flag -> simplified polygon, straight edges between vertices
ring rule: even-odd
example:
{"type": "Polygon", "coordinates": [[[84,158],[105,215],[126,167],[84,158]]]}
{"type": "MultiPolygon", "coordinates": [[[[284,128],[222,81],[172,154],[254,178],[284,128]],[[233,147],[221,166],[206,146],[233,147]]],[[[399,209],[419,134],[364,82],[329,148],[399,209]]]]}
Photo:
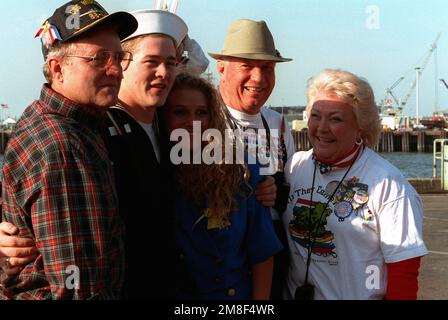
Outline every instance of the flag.
{"type": "Polygon", "coordinates": [[[49,24],[48,20],[40,27],[35,36],[35,38],[40,37],[42,44],[47,48],[49,48],[56,40],[60,40],[61,41],[62,39],[57,29],[54,25],[49,24]]]}

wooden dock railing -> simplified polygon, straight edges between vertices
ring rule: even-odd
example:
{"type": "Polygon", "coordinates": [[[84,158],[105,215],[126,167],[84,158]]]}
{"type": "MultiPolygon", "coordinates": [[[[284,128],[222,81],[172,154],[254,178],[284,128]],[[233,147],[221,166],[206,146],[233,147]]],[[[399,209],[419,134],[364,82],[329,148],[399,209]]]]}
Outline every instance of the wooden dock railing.
{"type": "MultiPolygon", "coordinates": [[[[433,139],[439,139],[448,138],[448,132],[440,130],[427,130],[425,131],[408,131],[404,132],[396,131],[385,131],[381,132],[379,143],[377,145],[374,150],[378,152],[433,152],[433,139]]],[[[311,145],[308,138],[308,131],[306,130],[298,131],[292,130],[292,133],[297,151],[305,151],[311,149],[311,145]]]]}

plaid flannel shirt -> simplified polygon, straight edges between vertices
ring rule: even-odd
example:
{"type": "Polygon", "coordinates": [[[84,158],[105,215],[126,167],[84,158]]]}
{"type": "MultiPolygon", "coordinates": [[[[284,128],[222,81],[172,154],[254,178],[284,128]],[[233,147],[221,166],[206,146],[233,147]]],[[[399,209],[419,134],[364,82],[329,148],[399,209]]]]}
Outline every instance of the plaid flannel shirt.
{"type": "Polygon", "coordinates": [[[32,103],[24,112],[9,142],[4,156],[3,175],[3,220],[11,222],[20,228],[20,236],[33,238],[39,251],[37,258],[26,266],[17,276],[8,277],[4,274],[0,274],[0,299],[118,299],[123,282],[124,272],[124,247],[123,243],[124,227],[118,212],[118,201],[114,184],[113,168],[99,131],[103,114],[94,108],[77,105],[52,90],[48,85],[44,85],[39,100],[32,103]]]}

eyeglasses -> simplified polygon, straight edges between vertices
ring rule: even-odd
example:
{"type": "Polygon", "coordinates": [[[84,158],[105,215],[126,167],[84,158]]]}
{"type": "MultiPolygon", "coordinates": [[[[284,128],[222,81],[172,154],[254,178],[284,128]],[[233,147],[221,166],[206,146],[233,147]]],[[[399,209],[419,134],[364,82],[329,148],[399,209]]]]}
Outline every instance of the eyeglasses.
{"type": "Polygon", "coordinates": [[[127,51],[114,52],[108,51],[101,51],[94,54],[96,55],[90,56],[70,55],[66,55],[66,57],[72,57],[85,59],[87,62],[91,62],[94,67],[99,68],[105,68],[109,67],[115,63],[119,63],[124,71],[128,68],[130,63],[133,59],[132,53],[127,51]]]}

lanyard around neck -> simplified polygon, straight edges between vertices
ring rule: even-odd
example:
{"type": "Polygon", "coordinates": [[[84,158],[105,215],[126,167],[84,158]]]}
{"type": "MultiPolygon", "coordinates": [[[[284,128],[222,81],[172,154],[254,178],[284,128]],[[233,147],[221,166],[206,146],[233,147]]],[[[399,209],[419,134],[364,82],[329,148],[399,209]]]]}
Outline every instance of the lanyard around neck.
{"type": "Polygon", "coordinates": [[[308,283],[309,267],[310,267],[312,251],[314,247],[316,240],[317,236],[317,232],[319,228],[324,214],[329,204],[333,199],[334,196],[346,177],[356,159],[350,165],[330,197],[325,205],[319,218],[317,222],[317,226],[314,229],[313,235],[313,239],[311,242],[312,234],[311,230],[312,228],[311,223],[311,219],[312,213],[314,209],[313,202],[313,196],[315,183],[315,179],[317,167],[316,162],[314,163],[314,167],[311,192],[309,207],[308,233],[307,261],[307,265],[305,278],[304,283],[308,283]]]}

